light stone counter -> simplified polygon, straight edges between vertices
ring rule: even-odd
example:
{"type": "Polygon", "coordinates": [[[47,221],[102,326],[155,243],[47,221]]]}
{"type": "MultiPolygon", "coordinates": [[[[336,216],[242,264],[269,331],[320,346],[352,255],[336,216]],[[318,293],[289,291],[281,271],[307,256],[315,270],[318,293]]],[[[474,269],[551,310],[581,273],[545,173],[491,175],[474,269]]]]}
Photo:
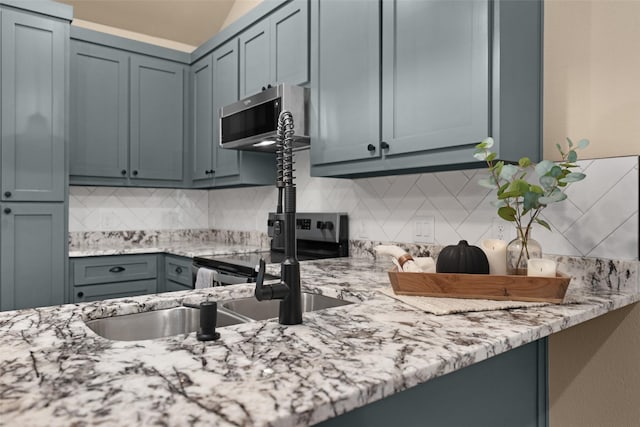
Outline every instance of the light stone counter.
{"type": "Polygon", "coordinates": [[[583,303],[439,316],[423,313],[377,292],[388,284],[385,268],[370,259],[349,258],[301,263],[303,289],[357,302],[353,304],[305,314],[303,325],[283,326],[272,320],[247,323],[219,329],[220,341],[203,343],[196,340],[195,333],[147,341],[115,342],[99,337],[87,328],[82,320],[177,306],[184,301],[197,303],[207,298],[221,300],[252,295],[253,285],[240,285],[0,313],[0,424],[28,426],[79,425],[136,425],[301,426],[316,423],[562,330],[639,300],[637,262],[619,263],[598,262],[589,266],[567,263],[568,270],[586,271],[575,279],[581,287],[583,303]]]}

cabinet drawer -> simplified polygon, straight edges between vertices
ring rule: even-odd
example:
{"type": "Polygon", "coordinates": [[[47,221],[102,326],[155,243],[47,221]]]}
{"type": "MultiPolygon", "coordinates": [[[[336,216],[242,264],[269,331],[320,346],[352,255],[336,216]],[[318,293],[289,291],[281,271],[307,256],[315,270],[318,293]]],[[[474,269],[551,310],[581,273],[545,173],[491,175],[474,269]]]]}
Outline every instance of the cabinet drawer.
{"type": "Polygon", "coordinates": [[[129,297],[155,293],[157,289],[157,279],[151,279],[149,280],[128,281],[122,282],[101,284],[97,285],[79,286],[74,287],[72,298],[74,303],[94,301],[116,298],[129,297]]]}
{"type": "Polygon", "coordinates": [[[126,256],[113,256],[93,257],[73,260],[74,285],[89,285],[103,283],[109,283],[148,279],[155,279],[157,276],[157,255],[128,255],[126,256]]]}
{"type": "Polygon", "coordinates": [[[190,285],[187,285],[169,280],[166,283],[166,290],[167,292],[180,291],[191,290],[194,288],[190,285]]]}
{"type": "MultiPolygon", "coordinates": [[[[165,256],[165,273],[168,282],[171,281],[187,286],[191,289],[192,280],[191,269],[192,261],[190,258],[186,258],[170,256],[165,256]]],[[[167,286],[167,290],[171,290],[168,283],[167,286]]]]}

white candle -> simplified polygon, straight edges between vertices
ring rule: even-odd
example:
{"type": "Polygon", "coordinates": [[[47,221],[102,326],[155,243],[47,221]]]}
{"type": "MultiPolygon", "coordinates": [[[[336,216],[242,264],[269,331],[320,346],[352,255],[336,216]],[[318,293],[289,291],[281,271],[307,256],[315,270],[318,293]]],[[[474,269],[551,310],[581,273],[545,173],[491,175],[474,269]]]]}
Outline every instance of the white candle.
{"type": "Polygon", "coordinates": [[[497,239],[488,239],[481,242],[481,247],[485,253],[489,262],[490,274],[499,275],[506,275],[506,254],[507,242],[497,239]]]}
{"type": "Polygon", "coordinates": [[[527,263],[527,276],[550,277],[556,277],[556,262],[552,260],[539,258],[530,258],[527,263]]]}

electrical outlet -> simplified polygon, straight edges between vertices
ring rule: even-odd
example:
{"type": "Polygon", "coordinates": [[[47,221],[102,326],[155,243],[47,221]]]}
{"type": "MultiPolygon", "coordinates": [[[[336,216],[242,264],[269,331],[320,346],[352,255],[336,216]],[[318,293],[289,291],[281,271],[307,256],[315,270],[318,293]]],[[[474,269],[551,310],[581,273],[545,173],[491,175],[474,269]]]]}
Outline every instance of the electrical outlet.
{"type": "Polygon", "coordinates": [[[491,237],[496,239],[505,240],[506,236],[506,222],[503,220],[498,218],[494,218],[492,222],[491,237]]]}
{"type": "Polygon", "coordinates": [[[415,217],[414,226],[414,243],[422,243],[433,244],[435,239],[435,218],[432,216],[427,216],[423,217],[415,217]]]}

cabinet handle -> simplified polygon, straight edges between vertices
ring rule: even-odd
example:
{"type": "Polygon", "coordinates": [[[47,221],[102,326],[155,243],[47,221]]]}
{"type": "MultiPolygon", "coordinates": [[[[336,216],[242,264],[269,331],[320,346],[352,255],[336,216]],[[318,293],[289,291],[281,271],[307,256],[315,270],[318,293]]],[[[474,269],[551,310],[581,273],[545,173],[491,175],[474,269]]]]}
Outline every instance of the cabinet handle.
{"type": "Polygon", "coordinates": [[[181,274],[183,271],[183,269],[179,266],[175,268],[175,271],[177,274],[181,274]]]}
{"type": "Polygon", "coordinates": [[[9,214],[11,213],[11,209],[7,207],[5,209],[4,207],[4,212],[5,214],[9,214]]]}
{"type": "Polygon", "coordinates": [[[368,144],[367,146],[367,150],[371,152],[374,152],[376,149],[374,145],[372,144],[368,144]]]}
{"type": "Polygon", "coordinates": [[[138,175],[138,171],[136,170],[134,170],[133,173],[134,176],[137,176],[138,175]]]}
{"type": "Polygon", "coordinates": [[[10,198],[12,195],[13,194],[9,191],[5,191],[4,194],[4,195],[6,198],[10,198]]]}
{"type": "Polygon", "coordinates": [[[119,273],[125,271],[125,268],[121,266],[115,266],[109,269],[109,271],[113,273],[119,273]]]}
{"type": "Polygon", "coordinates": [[[390,148],[389,144],[387,142],[383,141],[380,144],[381,149],[385,149],[385,150],[390,148]]]}
{"type": "Polygon", "coordinates": [[[77,295],[78,298],[82,298],[84,295],[84,293],[82,292],[78,292],[77,295]]]}
{"type": "Polygon", "coordinates": [[[122,170],[121,171],[121,175],[124,175],[122,176],[126,175],[126,170],[124,169],[122,170]]]}
{"type": "Polygon", "coordinates": [[[262,91],[265,91],[266,89],[266,87],[264,86],[262,86],[262,91]]]}
{"type": "Polygon", "coordinates": [[[269,84],[267,85],[267,89],[269,89],[273,87],[271,86],[273,85],[269,84]]]}

